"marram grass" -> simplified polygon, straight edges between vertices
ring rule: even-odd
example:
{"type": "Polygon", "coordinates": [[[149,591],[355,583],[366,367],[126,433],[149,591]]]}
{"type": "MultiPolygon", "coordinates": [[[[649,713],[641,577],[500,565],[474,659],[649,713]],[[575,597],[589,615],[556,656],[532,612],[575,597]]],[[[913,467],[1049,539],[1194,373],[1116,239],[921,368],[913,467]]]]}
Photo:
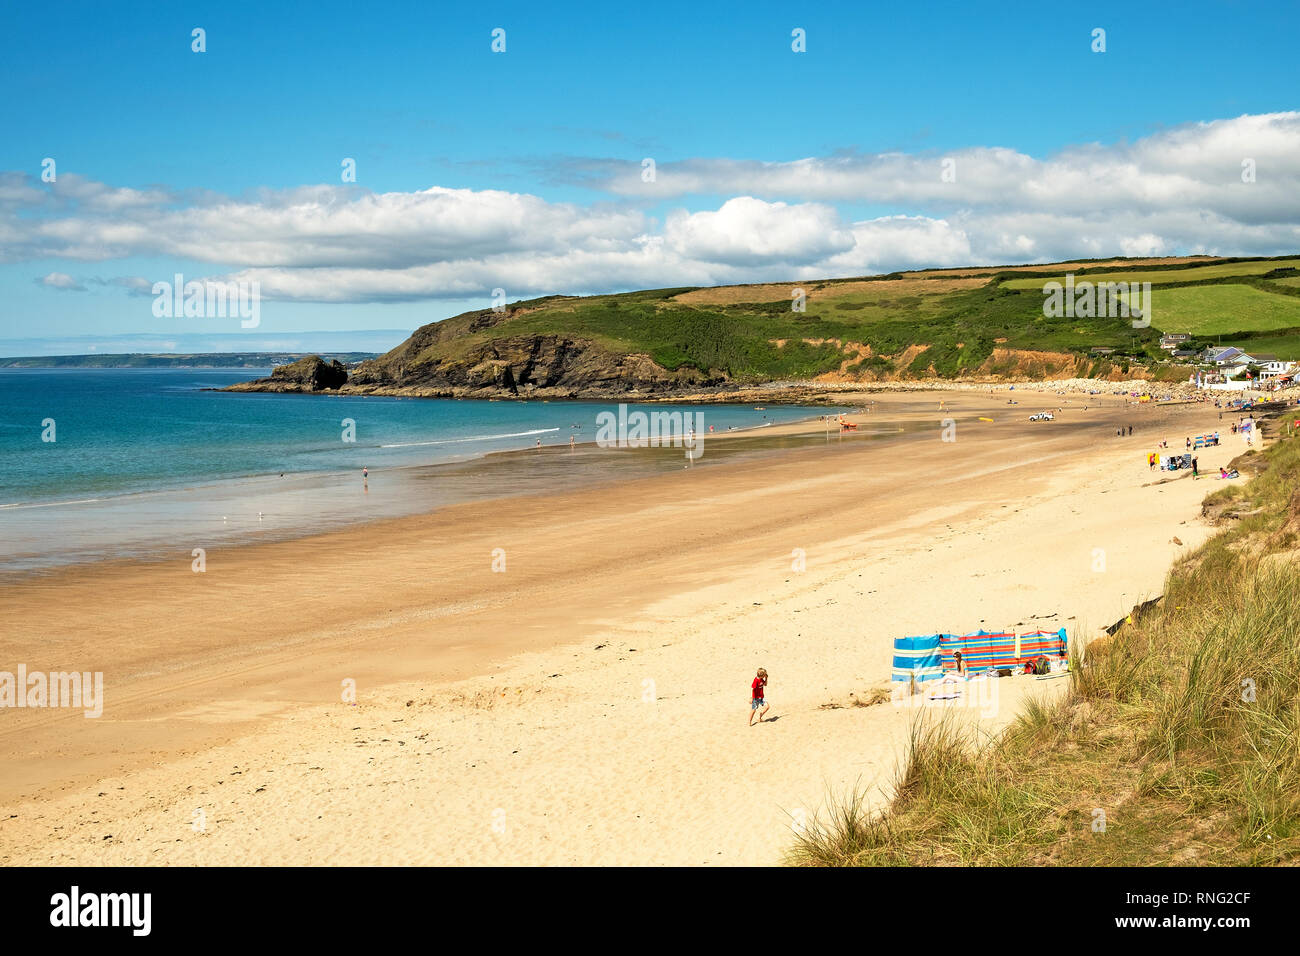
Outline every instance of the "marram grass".
{"type": "Polygon", "coordinates": [[[837,798],[796,836],[787,858],[792,865],[1264,865],[1300,863],[1300,446],[1296,439],[1282,439],[1262,454],[1264,469],[1248,484],[1220,497],[1242,516],[1172,568],[1161,603],[1111,637],[1092,643],[1060,702],[1029,704],[1011,726],[993,742],[975,739],[951,721],[920,716],[911,731],[908,755],[887,808],[870,814],[860,793],[837,798]]]}

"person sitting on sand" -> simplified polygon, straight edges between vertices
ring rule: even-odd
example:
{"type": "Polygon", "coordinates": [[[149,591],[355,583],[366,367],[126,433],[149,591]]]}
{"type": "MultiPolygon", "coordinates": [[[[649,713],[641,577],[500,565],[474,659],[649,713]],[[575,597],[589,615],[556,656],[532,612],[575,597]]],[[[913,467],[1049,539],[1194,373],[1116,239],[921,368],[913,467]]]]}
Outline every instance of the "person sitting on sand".
{"type": "Polygon", "coordinates": [[[962,655],[960,651],[955,651],[954,653],[955,669],[957,674],[964,675],[966,674],[965,666],[962,655]]]}
{"type": "Polygon", "coordinates": [[[765,690],[768,680],[768,675],[765,669],[761,667],[757,670],[757,675],[752,683],[751,712],[748,725],[752,726],[756,710],[758,714],[759,722],[763,722],[763,718],[770,706],[765,702],[765,690]]]}

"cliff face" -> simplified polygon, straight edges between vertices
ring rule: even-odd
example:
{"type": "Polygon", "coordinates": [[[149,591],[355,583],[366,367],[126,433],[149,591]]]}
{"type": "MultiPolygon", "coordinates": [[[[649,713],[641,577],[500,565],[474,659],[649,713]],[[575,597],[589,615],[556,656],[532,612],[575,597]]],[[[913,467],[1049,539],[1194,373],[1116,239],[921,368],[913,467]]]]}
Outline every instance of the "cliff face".
{"type": "Polygon", "coordinates": [[[407,343],[383,357],[365,362],[349,378],[348,391],[369,393],[400,389],[423,393],[465,394],[479,391],[497,394],[605,394],[625,392],[652,392],[726,384],[726,375],[707,375],[689,367],[672,373],[642,354],[618,355],[584,339],[555,335],[509,335],[449,353],[433,348],[441,331],[437,326],[422,328],[407,343]]]}
{"type": "Polygon", "coordinates": [[[345,367],[337,360],[327,363],[319,355],[311,355],[285,365],[275,367],[270,378],[231,386],[226,390],[235,391],[308,392],[338,389],[345,385],[348,375],[345,367]]]}
{"type": "Polygon", "coordinates": [[[311,355],[288,365],[276,367],[273,371],[271,378],[285,383],[304,385],[312,390],[337,389],[347,381],[348,374],[344,366],[336,360],[327,364],[319,356],[311,355]]]}
{"type": "Polygon", "coordinates": [[[338,362],[326,364],[315,355],[274,370],[272,377],[228,387],[232,391],[312,392],[333,389],[343,394],[378,394],[429,397],[550,397],[563,398],[629,395],[665,395],[729,385],[730,378],[721,372],[705,373],[689,365],[672,372],[642,353],[619,353],[581,336],[561,334],[510,334],[509,323],[530,310],[514,309],[500,313],[488,310],[466,314],[418,328],[405,342],[385,355],[365,361],[349,374],[338,362]]]}
{"type": "MultiPolygon", "coordinates": [[[[463,316],[419,328],[408,340],[384,356],[362,362],[351,374],[336,360],[328,364],[315,355],[275,369],[271,377],[230,386],[225,390],[309,393],[329,390],[344,394],[471,398],[681,398],[689,395],[701,401],[713,390],[731,391],[742,385],[721,372],[705,373],[689,365],[671,372],[643,353],[619,354],[586,338],[556,334],[504,335],[498,338],[465,338],[466,331],[479,331],[499,325],[503,319],[491,312],[479,315],[463,316]]],[[[981,366],[958,380],[987,382],[1010,381],[1046,381],[1076,377],[1123,379],[1118,367],[1104,366],[1067,353],[1029,352],[999,348],[981,366]]],[[[833,373],[815,379],[823,385],[918,380],[904,370],[923,347],[912,347],[891,361],[888,371],[833,373]]],[[[870,350],[853,342],[846,344],[846,365],[870,350]]],[[[1147,370],[1134,366],[1135,375],[1147,370]]]]}

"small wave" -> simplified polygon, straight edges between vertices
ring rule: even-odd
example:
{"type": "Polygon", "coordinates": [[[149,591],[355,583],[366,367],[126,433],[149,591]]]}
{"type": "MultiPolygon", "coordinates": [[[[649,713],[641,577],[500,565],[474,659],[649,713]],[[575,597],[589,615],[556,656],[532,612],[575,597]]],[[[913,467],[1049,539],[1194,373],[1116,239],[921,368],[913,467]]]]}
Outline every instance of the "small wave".
{"type": "Polygon", "coordinates": [[[93,498],[92,499],[64,500],[41,502],[24,502],[0,503],[0,510],[51,507],[101,502],[105,498],[93,498]]]}
{"type": "Polygon", "coordinates": [[[522,432],[453,439],[436,440],[419,442],[397,443],[380,445],[379,448],[394,448],[424,446],[471,442],[495,440],[519,437],[528,437],[541,434],[558,432],[561,428],[556,427],[552,428],[536,429],[522,432]]]}

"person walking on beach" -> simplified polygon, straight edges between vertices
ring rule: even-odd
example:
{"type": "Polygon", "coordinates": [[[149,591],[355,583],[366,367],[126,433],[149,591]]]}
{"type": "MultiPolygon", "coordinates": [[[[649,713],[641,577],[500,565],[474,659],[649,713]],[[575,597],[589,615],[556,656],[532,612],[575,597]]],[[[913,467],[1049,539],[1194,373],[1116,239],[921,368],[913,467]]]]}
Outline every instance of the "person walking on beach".
{"type": "Polygon", "coordinates": [[[368,480],[368,467],[363,466],[363,483],[368,480]]]}
{"type": "Polygon", "coordinates": [[[765,669],[760,667],[755,678],[752,683],[751,712],[748,726],[752,726],[756,711],[760,723],[770,707],[765,701],[765,690],[768,680],[768,675],[765,669]]]}
{"type": "Polygon", "coordinates": [[[1192,476],[1194,480],[1198,478],[1198,468],[1199,462],[1197,457],[1193,457],[1192,462],[1192,476]]]}

